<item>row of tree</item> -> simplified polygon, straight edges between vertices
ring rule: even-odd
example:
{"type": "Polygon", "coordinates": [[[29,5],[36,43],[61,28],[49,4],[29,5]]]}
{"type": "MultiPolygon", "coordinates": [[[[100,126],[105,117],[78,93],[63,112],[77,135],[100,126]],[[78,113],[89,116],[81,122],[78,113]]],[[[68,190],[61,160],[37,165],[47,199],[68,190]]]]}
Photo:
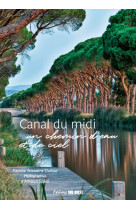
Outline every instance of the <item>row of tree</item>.
{"type": "Polygon", "coordinates": [[[51,112],[58,108],[75,108],[83,112],[93,113],[98,106],[104,106],[106,107],[111,105],[120,106],[125,106],[128,112],[134,115],[135,109],[136,74],[136,10],[122,10],[110,18],[108,27],[102,37],[90,39],[77,45],[73,50],[68,53],[57,58],[51,68],[50,73],[43,78],[39,83],[33,84],[31,88],[27,89],[26,91],[20,92],[4,100],[2,104],[3,107],[14,105],[16,101],[19,105],[24,105],[28,111],[37,112],[44,110],[48,112],[51,112]]]}

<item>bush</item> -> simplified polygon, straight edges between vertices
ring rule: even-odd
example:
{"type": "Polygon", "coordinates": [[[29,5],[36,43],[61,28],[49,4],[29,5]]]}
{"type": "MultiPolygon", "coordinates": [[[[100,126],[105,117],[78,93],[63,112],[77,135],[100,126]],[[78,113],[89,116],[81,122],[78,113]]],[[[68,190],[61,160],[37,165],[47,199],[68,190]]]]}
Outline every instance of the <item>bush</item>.
{"type": "Polygon", "coordinates": [[[4,144],[2,145],[6,147],[6,154],[2,159],[4,162],[6,166],[31,166],[35,165],[35,161],[28,150],[23,148],[20,148],[19,145],[21,142],[21,141],[18,137],[18,133],[13,124],[12,123],[12,119],[10,114],[6,112],[2,112],[0,115],[0,120],[2,125],[0,128],[0,138],[3,139],[4,139],[4,144]]]}
{"type": "Polygon", "coordinates": [[[0,160],[0,200],[17,200],[22,198],[20,198],[21,194],[22,184],[21,185],[20,181],[16,180],[12,175],[8,173],[4,166],[2,164],[0,160]]]}
{"type": "Polygon", "coordinates": [[[67,109],[59,109],[55,110],[53,114],[53,118],[58,118],[56,119],[62,118],[66,118],[67,113],[68,115],[69,110],[67,109]]]}
{"type": "Polygon", "coordinates": [[[6,151],[6,154],[4,158],[6,166],[10,167],[15,166],[34,166],[35,164],[35,162],[33,158],[29,153],[28,150],[24,149],[25,148],[14,147],[10,146],[12,147],[8,147],[6,151]]]}
{"type": "Polygon", "coordinates": [[[33,112],[30,112],[27,117],[31,119],[32,118],[37,118],[37,113],[33,112]]]}
{"type": "Polygon", "coordinates": [[[122,121],[122,126],[126,128],[135,129],[136,129],[136,116],[130,116],[128,117],[124,117],[122,121]]]}
{"type": "Polygon", "coordinates": [[[105,107],[98,107],[94,112],[94,117],[99,123],[103,123],[104,118],[104,114],[106,109],[105,107]]]}
{"type": "Polygon", "coordinates": [[[40,111],[42,112],[39,112],[37,116],[38,120],[42,120],[46,114],[46,112],[44,111],[40,111]]]}
{"type": "Polygon", "coordinates": [[[64,119],[72,120],[81,113],[79,110],[73,109],[68,110],[70,109],[58,109],[56,110],[55,110],[53,114],[53,118],[61,119],[59,118],[64,119]]]}
{"type": "Polygon", "coordinates": [[[0,124],[3,126],[11,126],[12,124],[12,122],[11,113],[7,112],[1,112],[0,115],[0,124]]]}
{"type": "Polygon", "coordinates": [[[122,121],[126,113],[126,110],[122,108],[114,107],[109,107],[107,108],[103,107],[99,107],[95,110],[94,114],[94,118],[95,118],[97,123],[103,125],[108,125],[118,127],[122,124],[122,121]]]}
{"type": "Polygon", "coordinates": [[[82,113],[78,110],[74,109],[70,109],[70,110],[67,117],[68,117],[68,119],[72,120],[73,119],[82,113]]]}

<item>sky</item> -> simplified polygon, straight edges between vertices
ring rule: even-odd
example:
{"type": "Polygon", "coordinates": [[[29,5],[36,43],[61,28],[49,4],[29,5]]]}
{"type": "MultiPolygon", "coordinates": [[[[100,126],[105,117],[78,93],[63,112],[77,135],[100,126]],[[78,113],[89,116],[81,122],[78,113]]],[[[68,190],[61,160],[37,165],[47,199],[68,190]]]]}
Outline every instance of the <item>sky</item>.
{"type": "Polygon", "coordinates": [[[60,31],[56,28],[53,34],[52,35],[40,33],[37,38],[36,45],[34,49],[28,53],[31,58],[30,60],[26,59],[25,59],[23,64],[22,65],[20,56],[18,56],[18,63],[21,64],[21,71],[14,77],[9,79],[9,85],[7,86],[26,85],[31,85],[31,84],[39,82],[42,78],[43,77],[48,74],[51,67],[55,59],[59,57],[61,55],[66,53],[70,51],[79,43],[91,38],[101,36],[104,32],[105,31],[108,24],[109,17],[116,14],[118,10],[116,9],[90,9],[86,10],[86,17],[81,28],[79,30],[75,31],[70,31],[70,33],[68,33],[64,31],[60,31]]]}

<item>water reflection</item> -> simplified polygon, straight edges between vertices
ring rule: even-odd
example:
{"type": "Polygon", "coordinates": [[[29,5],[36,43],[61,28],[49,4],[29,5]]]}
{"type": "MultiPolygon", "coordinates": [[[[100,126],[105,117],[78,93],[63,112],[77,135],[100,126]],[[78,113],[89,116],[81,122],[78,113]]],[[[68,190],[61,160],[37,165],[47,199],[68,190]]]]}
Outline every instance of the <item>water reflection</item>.
{"type": "MultiPolygon", "coordinates": [[[[127,199],[136,199],[136,132],[132,132],[125,130],[116,130],[112,131],[102,130],[100,134],[118,135],[118,139],[101,139],[98,135],[96,139],[88,139],[89,136],[93,134],[95,130],[85,128],[79,129],[72,129],[69,125],[68,128],[64,130],[62,129],[59,130],[59,134],[66,135],[81,135],[87,137],[83,139],[71,139],[69,145],[65,150],[66,162],[66,166],[73,171],[85,179],[89,182],[94,185],[99,182],[103,180],[108,178],[112,178],[115,180],[124,180],[126,183],[126,193],[127,199]]],[[[42,136],[41,142],[46,146],[40,150],[43,153],[42,161],[38,161],[38,165],[43,166],[53,167],[57,166],[57,151],[63,149],[59,148],[48,148],[49,143],[56,144],[63,143],[68,139],[45,139],[46,134],[51,135],[55,132],[52,121],[50,124],[50,129],[38,129],[24,130],[20,129],[19,123],[21,119],[19,118],[13,118],[13,121],[17,128],[18,129],[25,134],[29,134],[42,136]]],[[[111,181],[110,181],[103,184],[100,188],[104,188],[107,192],[111,193],[111,181]]],[[[35,155],[40,149],[35,149],[35,151],[31,149],[31,153],[35,155]]],[[[36,143],[37,139],[30,139],[32,143],[36,143]]]]}

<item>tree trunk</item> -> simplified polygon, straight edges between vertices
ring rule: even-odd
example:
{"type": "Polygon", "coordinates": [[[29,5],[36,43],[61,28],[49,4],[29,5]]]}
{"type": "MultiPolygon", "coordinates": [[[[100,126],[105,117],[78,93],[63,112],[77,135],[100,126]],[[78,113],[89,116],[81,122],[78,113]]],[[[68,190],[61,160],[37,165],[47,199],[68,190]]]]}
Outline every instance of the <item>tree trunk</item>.
{"type": "Polygon", "coordinates": [[[107,98],[108,100],[107,95],[107,91],[105,89],[104,96],[104,106],[107,107],[108,105],[108,103],[107,98]]]}
{"type": "Polygon", "coordinates": [[[131,102],[131,114],[133,115],[135,111],[135,96],[136,88],[136,84],[134,84],[132,88],[131,102]]]}
{"type": "Polygon", "coordinates": [[[89,85],[88,94],[88,113],[91,113],[91,104],[92,90],[90,86],[89,85]]]}
{"type": "Polygon", "coordinates": [[[129,114],[130,108],[130,86],[129,84],[128,91],[126,93],[126,109],[129,114]]]}
{"type": "Polygon", "coordinates": [[[31,10],[24,16],[17,21],[18,22],[12,23],[10,24],[1,28],[0,29],[0,41],[14,34],[17,34],[20,30],[26,26],[40,15],[48,10],[46,9],[35,9],[31,10]]]}
{"type": "Polygon", "coordinates": [[[126,94],[126,109],[129,114],[130,107],[129,109],[130,105],[130,87],[131,87],[129,83],[128,87],[126,86],[125,81],[126,75],[124,74],[122,74],[121,77],[123,87],[126,94]]]}
{"type": "Polygon", "coordinates": [[[83,101],[83,112],[86,113],[86,95],[87,91],[85,87],[84,88],[83,101]]]}

